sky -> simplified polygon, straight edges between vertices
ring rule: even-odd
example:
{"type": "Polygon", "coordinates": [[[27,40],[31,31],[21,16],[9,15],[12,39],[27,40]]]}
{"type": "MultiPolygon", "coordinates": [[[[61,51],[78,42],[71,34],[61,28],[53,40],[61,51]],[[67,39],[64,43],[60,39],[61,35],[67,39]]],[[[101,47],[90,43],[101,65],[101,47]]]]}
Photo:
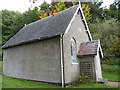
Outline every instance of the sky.
{"type": "MultiPolygon", "coordinates": [[[[33,2],[28,2],[31,0],[0,0],[0,11],[6,9],[14,11],[24,12],[29,10],[28,9],[31,7],[32,4],[32,8],[36,6],[38,6],[45,1],[43,0],[37,0],[35,4],[31,3],[33,2]]],[[[103,0],[103,4],[102,7],[106,7],[104,6],[110,7],[108,6],[114,2],[114,0],[103,0]]],[[[45,0],[46,2],[50,3],[51,0],[45,0]]]]}

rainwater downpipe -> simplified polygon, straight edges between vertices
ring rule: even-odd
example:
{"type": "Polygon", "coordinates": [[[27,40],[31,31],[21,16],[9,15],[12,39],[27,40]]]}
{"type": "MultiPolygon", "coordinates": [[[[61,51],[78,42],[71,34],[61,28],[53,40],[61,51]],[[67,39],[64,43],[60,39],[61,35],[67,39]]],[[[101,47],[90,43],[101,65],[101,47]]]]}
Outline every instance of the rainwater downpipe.
{"type": "Polygon", "coordinates": [[[60,43],[61,55],[61,76],[62,84],[62,88],[66,87],[65,86],[65,84],[64,81],[65,81],[64,78],[65,80],[64,75],[64,67],[63,54],[63,34],[61,34],[60,37],[60,43]]]}

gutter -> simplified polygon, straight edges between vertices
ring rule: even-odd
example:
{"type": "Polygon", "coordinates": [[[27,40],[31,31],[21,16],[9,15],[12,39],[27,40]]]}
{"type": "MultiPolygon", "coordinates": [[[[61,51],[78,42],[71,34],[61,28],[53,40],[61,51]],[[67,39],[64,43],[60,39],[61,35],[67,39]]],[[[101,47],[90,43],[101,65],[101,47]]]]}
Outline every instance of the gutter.
{"type": "Polygon", "coordinates": [[[62,88],[66,87],[65,86],[65,82],[64,71],[64,66],[63,53],[63,34],[60,34],[60,45],[61,57],[61,76],[62,84],[62,88]]]}

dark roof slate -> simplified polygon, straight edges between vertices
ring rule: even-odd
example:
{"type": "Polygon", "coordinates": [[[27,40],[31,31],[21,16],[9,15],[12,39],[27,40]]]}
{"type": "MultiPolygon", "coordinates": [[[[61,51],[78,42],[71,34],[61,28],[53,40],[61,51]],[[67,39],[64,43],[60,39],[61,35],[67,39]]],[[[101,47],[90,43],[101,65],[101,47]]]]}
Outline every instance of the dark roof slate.
{"type": "Polygon", "coordinates": [[[98,40],[94,40],[92,41],[81,43],[81,44],[79,48],[79,51],[77,56],[79,57],[84,56],[93,55],[97,55],[97,52],[99,48],[99,41],[98,40]]]}
{"type": "Polygon", "coordinates": [[[70,8],[56,14],[53,15],[55,16],[50,16],[45,18],[32,23],[27,25],[27,26],[24,27],[15,35],[5,44],[1,47],[3,48],[7,48],[13,46],[19,45],[25,43],[31,42],[43,39],[52,37],[58,35],[59,35],[63,32],[65,31],[71,20],[73,16],[77,9],[78,5],[77,5],[75,6],[74,6],[70,8]]]}

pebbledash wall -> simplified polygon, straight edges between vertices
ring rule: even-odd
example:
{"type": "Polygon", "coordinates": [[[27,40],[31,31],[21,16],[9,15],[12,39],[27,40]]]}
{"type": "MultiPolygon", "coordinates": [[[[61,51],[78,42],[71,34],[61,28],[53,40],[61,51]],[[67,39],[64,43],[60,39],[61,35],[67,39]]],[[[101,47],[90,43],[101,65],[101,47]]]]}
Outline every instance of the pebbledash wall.
{"type": "Polygon", "coordinates": [[[76,42],[77,46],[77,52],[78,54],[80,44],[83,42],[85,42],[89,41],[89,38],[86,32],[85,27],[82,20],[81,21],[81,16],[77,14],[76,15],[71,25],[69,30],[68,31],[68,32],[63,35],[63,44],[64,60],[64,67],[65,79],[65,83],[69,83],[74,81],[78,79],[80,75],[80,69],[79,60],[81,59],[77,58],[77,63],[72,63],[71,56],[71,38],[74,38],[76,42]]]}
{"type": "MultiPolygon", "coordinates": [[[[4,63],[3,68],[3,74],[7,76],[18,78],[28,79],[32,80],[43,81],[47,82],[60,83],[62,82],[61,79],[62,78],[61,73],[61,57],[60,40],[60,36],[55,36],[57,37],[54,37],[42,40],[32,43],[22,45],[13,47],[6,49],[4,49],[3,62],[4,63]],[[9,69],[9,70],[6,69],[10,68],[9,69]]],[[[81,15],[77,14],[76,15],[67,33],[67,31],[66,30],[63,36],[63,54],[64,68],[64,72],[65,84],[70,83],[78,79],[80,75],[80,66],[79,64],[80,58],[77,58],[77,63],[72,63],[71,56],[71,38],[73,38],[76,40],[77,48],[77,52],[79,51],[79,47],[82,42],[86,42],[89,41],[89,38],[87,33],[86,32],[85,26],[82,20],[81,19],[81,15]]]]}
{"type": "Polygon", "coordinates": [[[7,76],[18,78],[33,80],[49,82],[57,83],[61,83],[61,75],[60,53],[60,36],[55,36],[57,37],[54,37],[47,39],[31,43],[23,45],[13,47],[6,49],[4,49],[3,66],[3,74],[7,76]]]}

